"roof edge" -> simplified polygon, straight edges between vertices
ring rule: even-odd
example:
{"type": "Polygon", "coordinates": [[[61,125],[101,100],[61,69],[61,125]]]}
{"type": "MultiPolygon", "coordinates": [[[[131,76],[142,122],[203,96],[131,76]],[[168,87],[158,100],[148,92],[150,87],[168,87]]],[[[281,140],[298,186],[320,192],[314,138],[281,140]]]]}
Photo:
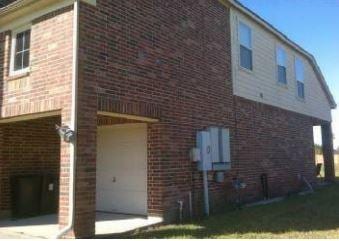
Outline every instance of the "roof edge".
{"type": "Polygon", "coordinates": [[[18,9],[24,6],[26,6],[36,0],[17,0],[13,2],[4,7],[0,8],[0,16],[2,16],[18,9]]]}
{"type": "MultiPolygon", "coordinates": [[[[26,6],[34,2],[36,2],[36,0],[17,0],[13,2],[4,7],[0,8],[0,16],[2,16],[26,6]]],[[[91,5],[96,6],[96,0],[81,0],[81,1],[91,5]]]]}

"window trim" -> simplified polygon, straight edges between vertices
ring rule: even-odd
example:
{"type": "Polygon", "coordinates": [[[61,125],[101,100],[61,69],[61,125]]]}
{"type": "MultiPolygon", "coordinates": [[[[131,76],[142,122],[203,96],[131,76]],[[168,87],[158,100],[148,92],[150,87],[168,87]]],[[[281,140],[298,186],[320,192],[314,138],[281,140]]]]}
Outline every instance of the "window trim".
{"type": "MultiPolygon", "coordinates": [[[[16,38],[17,34],[31,29],[31,24],[28,24],[12,30],[11,33],[11,42],[10,59],[10,63],[9,76],[14,76],[24,74],[29,72],[30,70],[30,64],[29,65],[29,66],[23,69],[18,70],[14,70],[15,55],[16,43],[16,38]]],[[[30,45],[30,51],[31,49],[31,43],[30,45]]],[[[30,60],[29,59],[29,64],[30,62],[30,60]]],[[[31,41],[32,37],[30,40],[31,41]]],[[[30,55],[31,57],[31,52],[30,55]]]]}
{"type": "Polygon", "coordinates": [[[248,23],[244,21],[239,19],[237,22],[237,33],[238,47],[237,45],[238,53],[238,65],[240,69],[249,73],[253,73],[254,68],[254,64],[253,43],[253,29],[248,23]],[[252,68],[250,69],[247,68],[242,66],[241,63],[241,46],[245,47],[245,48],[250,50],[251,52],[252,68]],[[242,45],[241,43],[240,34],[240,25],[242,24],[250,29],[250,48],[247,47],[242,45]]]}
{"type": "Polygon", "coordinates": [[[301,101],[305,101],[306,96],[305,87],[305,66],[304,62],[302,58],[298,56],[295,56],[294,61],[294,72],[295,78],[296,84],[295,82],[296,88],[296,93],[297,99],[301,101]],[[303,70],[303,80],[301,81],[298,80],[297,75],[297,60],[300,60],[301,64],[302,62],[303,70]],[[299,96],[298,83],[299,82],[303,84],[303,92],[304,96],[303,97],[299,96]]]}
{"type": "Polygon", "coordinates": [[[288,86],[287,69],[288,61],[288,57],[287,52],[285,48],[279,44],[277,44],[275,48],[275,56],[276,64],[275,66],[276,80],[279,85],[286,86],[286,87],[288,86]],[[278,67],[281,66],[285,68],[285,83],[279,81],[279,72],[278,67]],[[278,56],[278,50],[281,49],[284,53],[285,57],[284,61],[285,61],[284,65],[285,66],[279,65],[278,56]]]}

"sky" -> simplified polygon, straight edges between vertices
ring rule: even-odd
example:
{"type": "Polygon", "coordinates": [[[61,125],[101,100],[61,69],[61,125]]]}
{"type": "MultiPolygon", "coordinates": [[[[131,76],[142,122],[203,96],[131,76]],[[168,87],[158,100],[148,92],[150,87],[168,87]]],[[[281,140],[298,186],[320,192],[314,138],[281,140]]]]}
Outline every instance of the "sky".
{"type": "MultiPolygon", "coordinates": [[[[247,7],[252,10],[274,26],[314,56],[325,78],[334,98],[339,106],[339,0],[238,0],[247,7]]],[[[332,125],[334,137],[334,148],[339,147],[339,110],[332,110],[332,125]]],[[[315,128],[315,143],[321,144],[321,133],[319,128],[315,128]]]]}

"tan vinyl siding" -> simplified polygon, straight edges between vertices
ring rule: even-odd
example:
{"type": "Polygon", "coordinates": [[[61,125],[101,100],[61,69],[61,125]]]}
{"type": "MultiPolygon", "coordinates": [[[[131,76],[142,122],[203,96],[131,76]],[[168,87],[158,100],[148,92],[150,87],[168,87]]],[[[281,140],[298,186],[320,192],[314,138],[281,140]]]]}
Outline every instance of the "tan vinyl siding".
{"type": "Polygon", "coordinates": [[[260,102],[314,117],[329,121],[331,120],[331,109],[329,103],[313,68],[309,61],[305,57],[295,50],[285,44],[265,29],[236,10],[232,8],[231,15],[232,41],[233,80],[234,94],[251,100],[260,102]],[[253,71],[245,70],[240,67],[239,60],[238,21],[243,22],[252,28],[253,71]],[[287,79],[287,86],[278,82],[277,76],[276,47],[281,46],[286,52],[287,71],[286,75],[287,79]],[[297,87],[294,63],[296,57],[300,57],[303,61],[304,67],[305,99],[302,100],[297,97],[297,87]]]}

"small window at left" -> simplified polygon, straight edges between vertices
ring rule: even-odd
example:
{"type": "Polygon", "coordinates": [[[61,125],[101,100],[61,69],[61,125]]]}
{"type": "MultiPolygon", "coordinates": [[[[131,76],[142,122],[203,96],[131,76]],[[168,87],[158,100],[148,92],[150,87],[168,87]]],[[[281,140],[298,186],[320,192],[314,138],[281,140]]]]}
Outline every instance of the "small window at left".
{"type": "Polygon", "coordinates": [[[27,72],[29,68],[30,58],[30,48],[31,30],[27,29],[23,31],[13,32],[13,36],[12,43],[13,44],[12,49],[11,73],[14,74],[18,74],[27,72]]]}

